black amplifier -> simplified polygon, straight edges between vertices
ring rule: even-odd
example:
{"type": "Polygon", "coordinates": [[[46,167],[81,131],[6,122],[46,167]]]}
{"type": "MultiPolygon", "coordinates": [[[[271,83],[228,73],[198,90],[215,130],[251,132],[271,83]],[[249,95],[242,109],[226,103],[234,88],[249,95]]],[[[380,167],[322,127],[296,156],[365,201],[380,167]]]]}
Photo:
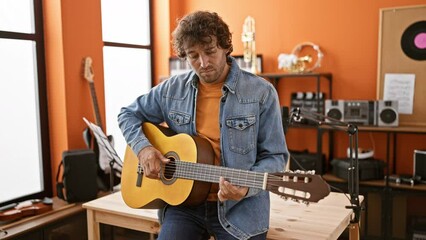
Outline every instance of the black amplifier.
{"type": "MultiPolygon", "coordinates": [[[[358,161],[359,173],[359,180],[377,180],[384,179],[384,169],[386,165],[384,161],[371,158],[358,161]]],[[[344,158],[346,159],[333,159],[330,163],[332,167],[332,173],[336,176],[340,178],[348,180],[349,176],[350,163],[350,159],[344,158]]]]}

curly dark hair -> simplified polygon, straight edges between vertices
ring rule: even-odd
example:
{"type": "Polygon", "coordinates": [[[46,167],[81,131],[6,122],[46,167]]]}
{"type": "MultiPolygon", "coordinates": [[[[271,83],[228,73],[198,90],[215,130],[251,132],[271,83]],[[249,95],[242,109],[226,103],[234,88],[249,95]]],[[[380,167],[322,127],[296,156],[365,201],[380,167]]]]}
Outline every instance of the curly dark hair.
{"type": "Polygon", "coordinates": [[[220,48],[228,50],[227,56],[229,56],[233,50],[232,39],[232,35],[229,30],[228,26],[216,12],[198,11],[185,16],[178,21],[178,25],[172,34],[172,43],[175,53],[179,58],[186,59],[185,47],[192,46],[199,44],[204,45],[212,42],[212,36],[217,37],[217,44],[220,48]]]}

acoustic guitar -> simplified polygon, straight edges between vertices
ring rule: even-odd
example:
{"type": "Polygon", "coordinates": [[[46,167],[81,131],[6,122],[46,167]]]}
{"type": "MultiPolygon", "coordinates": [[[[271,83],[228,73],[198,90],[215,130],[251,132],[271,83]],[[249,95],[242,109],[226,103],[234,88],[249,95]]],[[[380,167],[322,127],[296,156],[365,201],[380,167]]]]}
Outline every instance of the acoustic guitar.
{"type": "Polygon", "coordinates": [[[160,208],[166,204],[175,205],[196,205],[205,201],[209,192],[211,183],[218,183],[221,175],[233,184],[246,187],[266,190],[278,195],[307,203],[312,202],[317,202],[328,195],[330,191],[329,185],[319,176],[311,173],[293,172],[264,173],[230,168],[213,165],[214,155],[210,142],[202,138],[185,134],[176,134],[167,128],[148,123],[144,123],[142,127],[145,134],[153,146],[171,161],[162,167],[160,173],[160,179],[153,179],[145,177],[137,157],[129,147],[126,150],[121,181],[121,189],[124,202],[132,208],[160,208]]]}
{"type": "Polygon", "coordinates": [[[15,207],[15,208],[3,211],[0,211],[0,221],[11,221],[19,219],[24,217],[36,215],[44,213],[49,211],[53,209],[51,204],[46,204],[42,202],[36,202],[23,207],[15,207]]]}

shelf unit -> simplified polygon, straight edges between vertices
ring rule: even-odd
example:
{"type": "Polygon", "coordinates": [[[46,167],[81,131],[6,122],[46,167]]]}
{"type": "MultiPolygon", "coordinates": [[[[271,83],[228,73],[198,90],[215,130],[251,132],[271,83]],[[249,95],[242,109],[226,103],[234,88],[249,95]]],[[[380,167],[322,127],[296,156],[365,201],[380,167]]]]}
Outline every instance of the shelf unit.
{"type": "MultiPolygon", "coordinates": [[[[417,196],[426,197],[426,184],[418,184],[413,186],[401,183],[400,185],[389,181],[389,174],[396,174],[397,137],[398,134],[426,134],[426,127],[416,126],[383,127],[365,126],[358,126],[359,132],[376,132],[386,134],[386,156],[385,160],[386,166],[385,174],[386,178],[381,180],[360,181],[360,193],[368,194],[371,192],[376,192],[380,194],[381,198],[381,229],[380,238],[385,239],[403,239],[407,237],[406,226],[396,226],[396,215],[393,211],[398,209],[398,202],[405,204],[407,196],[412,195],[417,196]],[[396,227],[405,230],[402,232],[394,232],[396,227]],[[392,171],[390,171],[390,165],[392,162],[392,171]],[[400,235],[405,234],[404,237],[400,235]]],[[[328,183],[341,187],[347,182],[330,174],[326,174],[322,176],[328,183]]],[[[320,126],[319,129],[320,134],[329,131],[336,131],[328,126],[320,126]]],[[[334,150],[332,145],[330,151],[334,150]]],[[[407,222],[400,220],[405,224],[407,222]]]]}
{"type": "MultiPolygon", "coordinates": [[[[426,184],[421,184],[412,186],[403,184],[392,183],[387,180],[375,180],[371,181],[360,181],[360,194],[373,194],[373,200],[378,197],[381,202],[381,216],[372,216],[378,209],[370,209],[370,217],[375,217],[379,219],[373,219],[379,221],[380,231],[378,239],[395,239],[394,235],[405,235],[397,239],[403,239],[407,237],[406,226],[396,226],[396,217],[399,211],[398,204],[406,203],[406,197],[413,195],[418,196],[426,196],[426,184]]],[[[426,127],[412,126],[386,127],[362,126],[358,126],[359,132],[376,132],[386,134],[386,155],[385,162],[387,167],[385,174],[388,180],[389,174],[396,174],[397,136],[399,134],[426,134],[426,127]]],[[[316,94],[320,93],[321,89],[321,81],[325,79],[329,82],[328,89],[328,98],[332,99],[332,73],[305,73],[301,74],[291,73],[265,73],[259,75],[268,80],[277,88],[279,82],[281,82],[285,79],[308,78],[316,80],[316,94]]],[[[329,139],[329,147],[328,151],[330,160],[334,158],[334,133],[336,130],[329,126],[322,125],[318,127],[314,126],[291,126],[295,128],[313,128],[317,129],[317,159],[322,159],[322,138],[324,133],[328,133],[329,139]]],[[[347,187],[347,181],[327,173],[322,177],[332,185],[338,186],[342,188],[347,187]]],[[[377,239],[377,236],[367,236],[367,239],[377,239]]],[[[406,219],[400,220],[405,224],[406,219]]],[[[366,216],[369,213],[365,212],[366,216]]]]}
{"type": "MultiPolygon", "coordinates": [[[[328,88],[326,93],[328,94],[328,98],[332,99],[332,82],[333,78],[331,73],[327,72],[312,72],[308,73],[267,73],[259,74],[259,76],[264,78],[268,80],[273,84],[276,89],[279,83],[287,79],[296,79],[305,78],[315,80],[316,85],[315,91],[318,96],[321,91],[321,81],[326,80],[328,83],[328,88]]],[[[322,135],[318,128],[311,126],[303,126],[303,128],[308,128],[317,129],[317,138],[316,142],[317,148],[316,155],[317,153],[317,167],[316,172],[322,172],[319,167],[320,162],[322,165],[322,135]]],[[[331,133],[329,136],[330,146],[332,145],[333,140],[333,136],[331,133]]],[[[317,106],[321,105],[320,104],[320,100],[321,99],[317,98],[317,106]]],[[[302,126],[295,126],[296,128],[302,126]]],[[[320,109],[318,106],[318,110],[320,109]]],[[[321,114],[321,112],[317,112],[321,114]]],[[[323,170],[324,168],[321,166],[323,170]]],[[[331,147],[328,148],[331,149],[331,147]]]]}
{"type": "Polygon", "coordinates": [[[259,74],[259,76],[268,79],[275,86],[273,87],[277,87],[278,83],[281,79],[309,78],[317,80],[316,81],[316,90],[317,96],[320,92],[321,88],[321,80],[324,79],[328,80],[328,92],[329,96],[328,98],[332,99],[332,74],[327,72],[313,73],[314,72],[310,73],[267,73],[259,74]]]}

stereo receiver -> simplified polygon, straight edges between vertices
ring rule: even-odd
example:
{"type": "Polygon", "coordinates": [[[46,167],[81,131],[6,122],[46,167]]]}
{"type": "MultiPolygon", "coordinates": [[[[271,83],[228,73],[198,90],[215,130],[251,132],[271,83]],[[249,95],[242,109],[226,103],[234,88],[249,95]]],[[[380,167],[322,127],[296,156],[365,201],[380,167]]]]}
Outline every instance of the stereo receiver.
{"type": "MultiPolygon", "coordinates": [[[[382,126],[386,126],[391,127],[398,126],[398,101],[388,100],[331,100],[327,99],[329,100],[325,100],[325,116],[341,121],[357,125],[382,126]]],[[[327,123],[330,121],[326,119],[327,123]]]]}

